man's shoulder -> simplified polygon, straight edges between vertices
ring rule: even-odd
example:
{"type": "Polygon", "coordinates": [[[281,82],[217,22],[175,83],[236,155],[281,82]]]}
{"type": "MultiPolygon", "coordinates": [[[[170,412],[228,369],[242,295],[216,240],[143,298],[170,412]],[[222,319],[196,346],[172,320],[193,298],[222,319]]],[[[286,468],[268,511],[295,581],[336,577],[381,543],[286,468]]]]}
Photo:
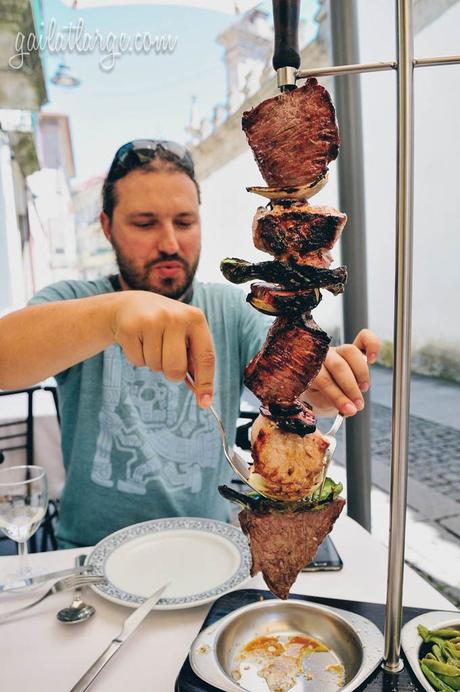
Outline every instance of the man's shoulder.
{"type": "Polygon", "coordinates": [[[111,292],[113,288],[108,277],[92,280],[73,280],[75,279],[64,280],[51,284],[38,291],[29,302],[29,305],[59,300],[73,299],[87,297],[104,293],[111,292]]]}

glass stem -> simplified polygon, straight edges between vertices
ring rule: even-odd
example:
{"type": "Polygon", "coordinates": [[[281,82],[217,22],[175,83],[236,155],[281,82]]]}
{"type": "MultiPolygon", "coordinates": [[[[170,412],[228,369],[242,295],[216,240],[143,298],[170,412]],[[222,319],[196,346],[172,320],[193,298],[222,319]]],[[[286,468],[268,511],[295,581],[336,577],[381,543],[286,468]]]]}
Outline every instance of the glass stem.
{"type": "Polygon", "coordinates": [[[19,571],[20,573],[25,575],[28,571],[28,549],[27,540],[18,542],[18,555],[20,560],[20,564],[19,571]]]}

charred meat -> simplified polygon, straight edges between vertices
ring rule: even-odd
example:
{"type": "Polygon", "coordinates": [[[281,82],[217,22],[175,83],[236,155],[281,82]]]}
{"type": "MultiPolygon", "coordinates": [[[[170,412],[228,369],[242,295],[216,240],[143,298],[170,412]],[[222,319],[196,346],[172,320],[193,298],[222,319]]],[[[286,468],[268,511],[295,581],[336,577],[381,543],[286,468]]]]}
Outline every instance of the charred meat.
{"type": "Polygon", "coordinates": [[[250,362],[245,371],[244,383],[264,404],[290,404],[305,390],[318,373],[327,354],[330,338],[324,331],[320,329],[313,319],[303,315],[293,320],[286,317],[278,317],[272,325],[262,348],[250,362]]]}
{"type": "Polygon", "coordinates": [[[256,309],[264,314],[273,315],[294,315],[310,311],[318,305],[322,298],[321,293],[318,289],[304,289],[292,290],[285,288],[278,284],[272,284],[264,282],[256,282],[251,285],[251,290],[247,297],[247,301],[256,309]]]}
{"type": "Polygon", "coordinates": [[[266,406],[260,406],[260,413],[274,421],[278,427],[282,430],[302,436],[315,432],[316,428],[316,420],[311,406],[307,403],[298,399],[287,405],[278,405],[273,403],[266,406]]]}
{"type": "Polygon", "coordinates": [[[298,186],[312,183],[326,174],[329,162],[337,158],[339,147],[339,138],[335,115],[335,110],[327,90],[319,84],[315,78],[309,78],[305,85],[264,101],[250,110],[243,113],[242,126],[263,177],[269,186],[276,187],[298,186]]]}
{"type": "Polygon", "coordinates": [[[314,557],[320,544],[332,529],[334,523],[345,505],[345,500],[338,498],[320,508],[304,512],[276,512],[263,514],[245,509],[239,513],[239,520],[243,531],[249,538],[252,558],[251,577],[261,572],[270,590],[281,599],[287,599],[291,587],[300,572],[314,557]]]}
{"type": "Polygon", "coordinates": [[[251,468],[251,486],[269,497],[282,501],[287,500],[297,500],[312,495],[322,482],[325,466],[325,453],[328,446],[328,442],[319,431],[304,435],[282,430],[272,418],[262,413],[253,424],[251,434],[253,466],[251,468]]]}
{"type": "Polygon", "coordinates": [[[345,225],[347,219],[346,215],[330,207],[315,207],[305,203],[298,202],[290,203],[282,202],[274,205],[269,209],[260,206],[253,220],[253,238],[255,247],[272,255],[280,261],[328,267],[331,261],[331,257],[324,254],[324,265],[319,265],[309,256],[314,252],[330,250],[338,240],[345,225]]]}

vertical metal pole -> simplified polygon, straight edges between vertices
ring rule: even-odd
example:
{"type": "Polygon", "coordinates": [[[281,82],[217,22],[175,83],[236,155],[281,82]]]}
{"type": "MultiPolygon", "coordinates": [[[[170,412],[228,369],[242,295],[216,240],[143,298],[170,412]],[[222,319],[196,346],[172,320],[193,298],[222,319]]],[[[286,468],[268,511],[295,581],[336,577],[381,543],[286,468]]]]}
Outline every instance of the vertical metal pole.
{"type": "MultiPolygon", "coordinates": [[[[367,275],[364,172],[360,79],[359,75],[339,76],[335,80],[335,101],[341,136],[341,151],[338,161],[339,193],[340,209],[348,214],[348,226],[341,238],[342,261],[349,269],[349,278],[344,296],[343,310],[344,316],[344,339],[350,344],[361,329],[368,326],[367,301],[367,275]]],[[[347,513],[367,529],[371,529],[371,506],[370,502],[371,482],[370,415],[369,405],[360,414],[346,421],[347,513]]],[[[333,61],[335,65],[359,64],[359,45],[356,0],[330,0],[330,12],[333,61]]]]}
{"type": "Polygon", "coordinates": [[[397,76],[398,142],[397,156],[396,261],[394,343],[395,356],[393,380],[393,400],[389,553],[385,639],[384,668],[391,673],[401,669],[400,652],[400,635],[401,631],[407,487],[407,471],[410,389],[411,317],[412,275],[413,173],[413,41],[412,0],[396,0],[397,20],[398,71],[397,76]]]}

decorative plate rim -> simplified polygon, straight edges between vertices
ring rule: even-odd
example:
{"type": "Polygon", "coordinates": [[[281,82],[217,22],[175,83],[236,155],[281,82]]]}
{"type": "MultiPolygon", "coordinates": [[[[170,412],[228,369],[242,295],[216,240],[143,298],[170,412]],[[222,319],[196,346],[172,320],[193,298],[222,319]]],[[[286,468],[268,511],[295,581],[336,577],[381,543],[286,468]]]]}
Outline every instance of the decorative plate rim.
{"type": "MultiPolygon", "coordinates": [[[[85,562],[101,574],[106,574],[106,564],[117,548],[137,538],[147,535],[177,530],[193,530],[218,536],[230,542],[238,551],[240,558],[238,567],[225,581],[211,589],[183,597],[161,598],[156,605],[154,609],[169,609],[198,606],[209,602],[230,591],[248,579],[250,575],[251,558],[247,540],[241,530],[235,526],[221,521],[206,518],[192,517],[174,517],[150,520],[125,527],[111,534],[100,541],[93,549],[85,562]]],[[[132,607],[136,607],[144,602],[145,597],[125,591],[109,581],[105,584],[92,585],[93,589],[102,596],[116,603],[132,607]]]]}

